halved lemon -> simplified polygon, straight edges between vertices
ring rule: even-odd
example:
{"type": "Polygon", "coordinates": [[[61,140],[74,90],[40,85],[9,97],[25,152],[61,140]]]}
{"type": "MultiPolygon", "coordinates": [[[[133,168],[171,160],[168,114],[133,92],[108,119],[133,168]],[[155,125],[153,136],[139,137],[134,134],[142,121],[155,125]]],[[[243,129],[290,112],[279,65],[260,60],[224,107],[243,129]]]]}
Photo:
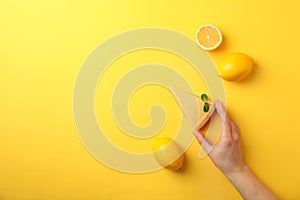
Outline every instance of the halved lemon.
{"type": "Polygon", "coordinates": [[[204,50],[210,51],[216,49],[222,42],[222,35],[220,31],[216,26],[210,24],[206,24],[199,27],[196,33],[196,41],[199,46],[204,50]]]}

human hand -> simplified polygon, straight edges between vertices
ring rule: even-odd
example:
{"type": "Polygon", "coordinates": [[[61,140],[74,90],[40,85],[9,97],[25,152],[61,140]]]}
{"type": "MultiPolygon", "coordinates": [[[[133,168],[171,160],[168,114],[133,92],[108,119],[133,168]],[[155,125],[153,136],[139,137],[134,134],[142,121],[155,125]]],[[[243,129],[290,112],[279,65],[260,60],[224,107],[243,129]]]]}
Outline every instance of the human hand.
{"type": "Polygon", "coordinates": [[[219,168],[229,180],[230,180],[240,193],[244,199],[254,200],[263,199],[277,200],[278,199],[275,194],[264,185],[251,171],[244,163],[242,155],[240,140],[239,130],[235,122],[230,119],[226,113],[225,107],[221,102],[216,100],[214,103],[217,114],[220,116],[222,123],[222,131],[219,142],[212,149],[212,145],[207,141],[202,133],[198,131],[195,131],[194,134],[198,141],[206,152],[210,152],[208,154],[210,158],[217,168],[219,168]]]}
{"type": "MultiPolygon", "coordinates": [[[[227,114],[224,105],[220,101],[216,100],[214,103],[216,108],[215,112],[220,116],[222,123],[222,132],[220,137],[220,141],[215,145],[208,155],[217,168],[218,168],[227,176],[233,173],[239,172],[246,168],[243,160],[241,148],[239,131],[238,127],[235,122],[231,120],[227,114]]],[[[198,141],[202,146],[207,153],[213,146],[207,141],[202,133],[198,131],[194,131],[193,135],[194,134],[198,141]]]]}

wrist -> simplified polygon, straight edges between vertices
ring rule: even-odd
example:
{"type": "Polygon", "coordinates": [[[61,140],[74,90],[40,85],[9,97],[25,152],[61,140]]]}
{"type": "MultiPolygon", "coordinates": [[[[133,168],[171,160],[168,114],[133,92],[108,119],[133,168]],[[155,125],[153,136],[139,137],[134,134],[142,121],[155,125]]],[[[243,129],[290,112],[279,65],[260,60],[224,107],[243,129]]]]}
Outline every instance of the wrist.
{"type": "Polygon", "coordinates": [[[238,178],[242,177],[247,176],[247,175],[250,171],[248,167],[245,165],[241,166],[240,168],[233,170],[230,171],[223,174],[228,178],[228,179],[232,181],[233,180],[237,178],[238,178]]]}

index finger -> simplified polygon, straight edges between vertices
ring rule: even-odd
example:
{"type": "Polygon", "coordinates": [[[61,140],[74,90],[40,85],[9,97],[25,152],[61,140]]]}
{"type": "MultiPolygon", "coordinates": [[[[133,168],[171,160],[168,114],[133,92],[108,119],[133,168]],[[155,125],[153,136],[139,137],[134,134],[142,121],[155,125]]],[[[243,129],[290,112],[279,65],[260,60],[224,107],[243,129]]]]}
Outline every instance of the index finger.
{"type": "Polygon", "coordinates": [[[222,141],[230,140],[232,136],[231,133],[231,121],[227,115],[225,107],[222,102],[218,101],[220,100],[215,100],[214,104],[215,104],[216,113],[220,116],[222,125],[222,132],[220,137],[222,141]]]}
{"type": "Polygon", "coordinates": [[[226,117],[227,113],[226,115],[226,110],[223,104],[223,103],[218,100],[216,100],[214,101],[215,107],[215,109],[217,113],[221,118],[222,123],[224,124],[225,122],[226,117]]]}
{"type": "Polygon", "coordinates": [[[222,128],[222,132],[220,137],[221,141],[226,142],[226,141],[230,141],[232,138],[232,136],[231,131],[232,133],[231,121],[227,115],[225,118],[225,120],[222,128]]]}

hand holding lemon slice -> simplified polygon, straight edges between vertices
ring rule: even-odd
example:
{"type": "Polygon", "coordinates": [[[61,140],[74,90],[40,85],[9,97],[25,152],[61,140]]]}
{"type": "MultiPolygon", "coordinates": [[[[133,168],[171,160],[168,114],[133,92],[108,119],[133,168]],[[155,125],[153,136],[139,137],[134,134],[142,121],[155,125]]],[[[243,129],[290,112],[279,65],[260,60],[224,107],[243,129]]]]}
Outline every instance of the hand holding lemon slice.
{"type": "MultiPolygon", "coordinates": [[[[182,152],[178,146],[171,138],[164,137],[162,138],[157,138],[154,140],[153,149],[154,156],[158,163],[162,166],[168,169],[174,170],[178,170],[183,167],[184,157],[184,152],[182,152]]],[[[253,59],[245,54],[241,53],[234,53],[225,57],[218,66],[220,75],[224,80],[231,81],[237,81],[241,80],[247,76],[251,71],[254,63],[253,59]]],[[[196,41],[199,46],[204,50],[208,50],[208,51],[216,49],[220,45],[222,41],[222,35],[219,29],[215,26],[208,24],[200,26],[196,33],[196,41]]],[[[215,109],[214,104],[210,103],[207,95],[202,93],[201,97],[203,110],[199,111],[204,113],[202,113],[197,125],[198,130],[205,131],[210,123],[211,116],[215,109]]],[[[175,98],[178,102],[178,90],[173,89],[172,87],[171,91],[174,95],[175,98]]],[[[182,102],[179,101],[179,105],[182,106],[182,102]]]]}

